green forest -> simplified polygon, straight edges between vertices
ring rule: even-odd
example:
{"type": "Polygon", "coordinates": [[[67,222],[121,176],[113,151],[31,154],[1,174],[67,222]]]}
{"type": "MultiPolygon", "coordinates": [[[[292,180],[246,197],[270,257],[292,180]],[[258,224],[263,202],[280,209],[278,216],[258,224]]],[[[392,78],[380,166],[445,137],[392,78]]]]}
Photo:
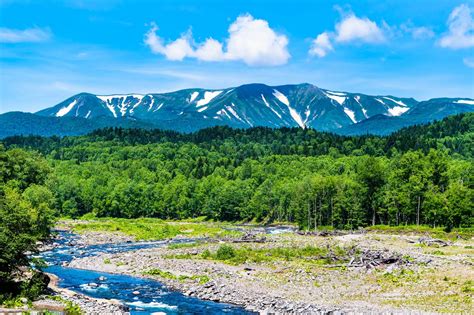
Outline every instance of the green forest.
{"type": "Polygon", "coordinates": [[[257,128],[237,130],[226,127],[215,127],[188,134],[182,134],[170,131],[108,128],[95,131],[88,135],[71,137],[11,137],[3,140],[0,151],[0,168],[2,176],[2,197],[16,199],[24,206],[54,211],[57,216],[80,217],[88,213],[98,217],[121,217],[125,218],[152,217],[167,219],[182,219],[202,216],[216,220],[296,223],[301,229],[315,229],[323,227],[350,229],[372,225],[427,225],[449,229],[456,227],[471,227],[474,223],[473,207],[474,195],[474,114],[461,114],[428,125],[405,128],[386,137],[370,136],[348,137],[297,128],[257,128]]]}

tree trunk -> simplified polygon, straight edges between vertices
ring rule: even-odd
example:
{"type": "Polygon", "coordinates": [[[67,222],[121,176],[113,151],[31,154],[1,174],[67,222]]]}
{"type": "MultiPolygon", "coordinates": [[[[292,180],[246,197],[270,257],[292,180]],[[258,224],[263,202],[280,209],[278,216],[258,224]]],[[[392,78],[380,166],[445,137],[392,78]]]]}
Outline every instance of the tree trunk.
{"type": "Polygon", "coordinates": [[[314,223],[315,225],[314,228],[316,232],[318,224],[317,219],[317,210],[316,203],[317,198],[315,198],[313,203],[314,213],[314,223]]]}
{"type": "Polygon", "coordinates": [[[372,215],[373,213],[372,218],[372,226],[374,226],[376,222],[376,212],[375,208],[372,207],[372,215]]]}
{"type": "Polygon", "coordinates": [[[308,221],[308,226],[307,228],[309,231],[310,227],[310,221],[311,217],[310,210],[310,202],[308,199],[308,213],[307,217],[308,221]]]}
{"type": "Polygon", "coordinates": [[[419,225],[420,223],[420,216],[421,200],[421,196],[418,196],[417,214],[416,223],[416,225],[419,225]]]}

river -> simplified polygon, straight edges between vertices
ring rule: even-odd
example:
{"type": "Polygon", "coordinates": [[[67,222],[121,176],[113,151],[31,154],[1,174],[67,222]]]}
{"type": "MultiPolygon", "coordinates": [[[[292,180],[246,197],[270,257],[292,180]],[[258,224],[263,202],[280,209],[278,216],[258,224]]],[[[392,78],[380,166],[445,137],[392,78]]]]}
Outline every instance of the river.
{"type": "Polygon", "coordinates": [[[131,314],[224,314],[255,314],[240,307],[228,304],[202,300],[171,290],[158,281],[151,279],[72,268],[62,265],[77,257],[82,257],[94,255],[101,253],[114,253],[137,250],[137,249],[159,247],[171,243],[182,243],[195,241],[190,239],[173,240],[169,242],[163,241],[91,245],[78,247],[74,245],[78,236],[67,232],[59,232],[59,237],[56,248],[41,253],[40,257],[44,259],[48,266],[43,271],[56,275],[59,279],[58,286],[95,298],[116,299],[129,306],[131,314]]]}

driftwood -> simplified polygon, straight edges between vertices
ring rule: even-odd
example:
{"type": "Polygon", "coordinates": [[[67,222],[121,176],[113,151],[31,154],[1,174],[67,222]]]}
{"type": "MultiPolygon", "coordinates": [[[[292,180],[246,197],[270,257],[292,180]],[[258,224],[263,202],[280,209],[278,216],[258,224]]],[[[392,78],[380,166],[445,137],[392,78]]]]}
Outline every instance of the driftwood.
{"type": "Polygon", "coordinates": [[[451,244],[447,242],[439,239],[427,238],[423,237],[418,239],[418,243],[428,246],[445,247],[450,245],[451,244]]]}
{"type": "Polygon", "coordinates": [[[374,268],[378,268],[387,266],[392,265],[407,265],[411,263],[408,260],[397,254],[393,254],[386,251],[365,250],[359,255],[353,255],[346,267],[364,267],[368,269],[374,268]]]}
{"type": "Polygon", "coordinates": [[[349,232],[335,230],[333,231],[298,231],[297,234],[302,235],[317,236],[321,236],[325,237],[330,236],[339,236],[349,234],[349,232]]]}
{"type": "Polygon", "coordinates": [[[247,233],[238,239],[232,239],[231,241],[234,243],[262,243],[266,242],[266,237],[264,236],[259,237],[255,234],[251,233],[247,233]]]}

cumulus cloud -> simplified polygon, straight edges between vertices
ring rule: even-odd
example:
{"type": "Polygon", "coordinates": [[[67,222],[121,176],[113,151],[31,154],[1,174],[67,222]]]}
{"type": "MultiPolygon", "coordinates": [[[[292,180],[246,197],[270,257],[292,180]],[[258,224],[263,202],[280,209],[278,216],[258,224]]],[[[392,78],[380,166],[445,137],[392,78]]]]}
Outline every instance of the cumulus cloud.
{"type": "Polygon", "coordinates": [[[326,31],[318,35],[312,42],[309,52],[310,56],[316,56],[321,58],[326,56],[330,51],[334,50],[333,43],[351,43],[349,42],[376,44],[386,42],[386,37],[383,28],[379,27],[377,23],[365,17],[363,18],[359,18],[352,12],[348,14],[345,14],[340,22],[335,25],[335,32],[330,32],[326,31]]]}
{"type": "Polygon", "coordinates": [[[158,27],[153,23],[150,29],[145,35],[144,43],[150,48],[153,53],[164,55],[168,60],[182,60],[185,58],[194,58],[204,61],[220,61],[239,60],[251,66],[273,66],[285,64],[291,56],[287,49],[288,39],[285,35],[279,34],[271,28],[266,20],[259,19],[255,19],[249,14],[239,16],[229,27],[228,30],[229,35],[224,43],[209,37],[204,43],[197,43],[193,40],[191,32],[189,31],[176,40],[166,43],[162,38],[157,35],[158,27]]]}
{"type": "Polygon", "coordinates": [[[309,53],[310,55],[320,57],[325,57],[329,51],[333,50],[333,47],[330,40],[329,34],[328,32],[324,32],[320,34],[312,41],[311,49],[310,47],[309,53]]]}
{"type": "Polygon", "coordinates": [[[441,47],[455,49],[469,48],[474,46],[474,20],[471,13],[471,9],[467,4],[462,4],[457,7],[453,9],[449,16],[447,23],[449,31],[442,36],[438,42],[441,47]]]}
{"type": "Polygon", "coordinates": [[[359,18],[352,13],[347,16],[339,23],[336,26],[336,33],[335,40],[339,42],[348,42],[355,41],[369,43],[379,43],[385,41],[385,37],[381,28],[374,22],[367,18],[359,18]]]}
{"type": "Polygon", "coordinates": [[[2,27],[0,30],[0,43],[15,43],[38,42],[48,41],[51,37],[51,33],[49,29],[41,28],[36,27],[22,30],[7,28],[2,27]]]}

